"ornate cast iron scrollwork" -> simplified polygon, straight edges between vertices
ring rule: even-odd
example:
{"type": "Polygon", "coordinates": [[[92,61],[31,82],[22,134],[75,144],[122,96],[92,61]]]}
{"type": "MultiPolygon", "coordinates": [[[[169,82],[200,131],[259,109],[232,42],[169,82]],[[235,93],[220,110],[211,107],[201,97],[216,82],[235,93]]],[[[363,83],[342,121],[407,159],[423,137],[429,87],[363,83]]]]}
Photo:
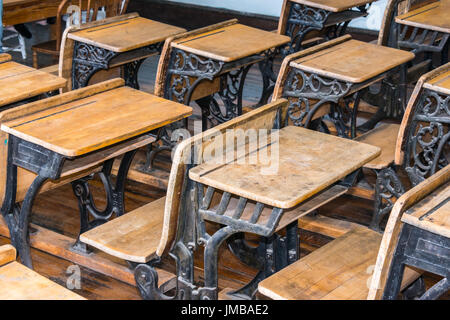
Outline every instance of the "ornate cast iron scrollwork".
{"type": "MultiPolygon", "coordinates": [[[[72,89],[78,89],[86,86],[93,75],[100,70],[105,70],[109,68],[109,65],[112,59],[120,55],[121,54],[112,51],[84,43],[76,41],[74,45],[72,68],[72,89]]],[[[138,59],[140,60],[133,61],[124,65],[124,77],[127,85],[137,89],[139,88],[137,80],[138,71],[144,59],[138,59]]],[[[134,49],[136,51],[140,51],[143,55],[151,53],[161,52],[162,43],[156,43],[143,48],[134,49]]]]}
{"type": "Polygon", "coordinates": [[[328,18],[331,12],[326,10],[309,7],[301,4],[292,4],[290,10],[286,26],[286,35],[290,37],[291,41],[286,48],[282,50],[283,56],[293,53],[301,49],[301,45],[307,33],[313,30],[323,30],[325,22],[328,18]]]}
{"type": "Polygon", "coordinates": [[[408,138],[405,150],[405,169],[413,185],[417,185],[432,174],[449,164],[450,160],[450,109],[449,105],[450,97],[427,89],[425,89],[415,110],[413,119],[409,127],[407,136],[408,138]]]}
{"type": "Polygon", "coordinates": [[[390,212],[394,204],[395,200],[399,198],[405,191],[404,187],[396,173],[393,169],[389,167],[377,172],[377,177],[375,189],[375,197],[374,212],[370,226],[373,230],[380,231],[380,224],[383,217],[390,212]]]}
{"type": "Polygon", "coordinates": [[[156,270],[151,266],[147,264],[140,264],[136,266],[134,271],[134,275],[137,287],[143,299],[148,300],[174,300],[177,296],[171,297],[167,296],[162,292],[158,286],[158,275],[156,270]]]}
{"type": "MultiPolygon", "coordinates": [[[[113,185],[110,179],[114,159],[107,160],[104,164],[102,171],[98,173],[104,187],[106,195],[106,206],[103,210],[97,209],[89,187],[89,181],[94,178],[95,173],[72,182],[72,188],[74,193],[78,200],[78,204],[80,213],[80,234],[108,221],[114,213],[117,217],[123,215],[125,211],[124,204],[124,190],[126,177],[133,158],[137,150],[133,150],[126,153],[123,157],[118,171],[115,185],[113,185]],[[89,219],[91,215],[94,219],[89,219]]],[[[73,249],[84,253],[88,253],[87,247],[77,239],[76,243],[74,244],[73,249]]]]}
{"type": "Polygon", "coordinates": [[[308,74],[301,70],[297,69],[293,69],[288,76],[283,96],[288,98],[290,102],[288,109],[288,116],[294,125],[308,127],[311,121],[313,116],[322,105],[327,102],[332,102],[336,103],[350,91],[352,84],[347,82],[343,82],[335,79],[330,79],[324,78],[316,74],[308,74]]]}
{"type": "Polygon", "coordinates": [[[212,81],[216,75],[220,73],[225,62],[217,61],[212,59],[200,57],[192,53],[190,53],[174,48],[171,54],[170,63],[169,61],[170,68],[167,73],[167,80],[165,98],[177,101],[184,104],[189,105],[193,91],[201,81],[206,80],[212,81]]]}

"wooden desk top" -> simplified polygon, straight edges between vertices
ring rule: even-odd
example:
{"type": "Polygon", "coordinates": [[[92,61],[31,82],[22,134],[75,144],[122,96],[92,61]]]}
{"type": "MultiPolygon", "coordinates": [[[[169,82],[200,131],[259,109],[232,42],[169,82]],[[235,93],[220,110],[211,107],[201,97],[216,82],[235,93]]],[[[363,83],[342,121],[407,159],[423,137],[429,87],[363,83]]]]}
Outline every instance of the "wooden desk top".
{"type": "Polygon", "coordinates": [[[73,32],[68,34],[68,38],[81,42],[89,44],[115,52],[126,52],[134,49],[161,42],[169,37],[186,31],[185,29],[158,22],[140,17],[131,17],[128,19],[102,24],[97,26],[73,32]]]}
{"type": "Polygon", "coordinates": [[[450,95],[450,71],[448,71],[428,81],[424,84],[424,87],[432,90],[440,92],[447,95],[450,95]]]}
{"type": "Polygon", "coordinates": [[[114,144],[150,131],[186,117],[192,114],[192,108],[137,90],[127,87],[120,87],[85,98],[61,105],[2,124],[1,129],[6,132],[22,139],[42,146],[48,149],[68,157],[73,157],[85,154],[114,144]]]}
{"type": "Polygon", "coordinates": [[[450,0],[442,0],[441,1],[430,4],[396,17],[395,20],[397,23],[430,30],[447,33],[450,33],[450,0]]]}
{"type": "Polygon", "coordinates": [[[414,54],[410,52],[351,39],[344,42],[291,62],[290,66],[299,69],[335,79],[346,81],[353,83],[361,83],[392,69],[414,58],[414,54]]]}
{"type": "Polygon", "coordinates": [[[3,0],[3,25],[12,25],[45,19],[45,18],[52,17],[56,16],[58,8],[62,1],[63,0],[3,0]]]}
{"type": "Polygon", "coordinates": [[[293,2],[303,4],[308,6],[325,10],[333,12],[339,12],[356,7],[368,4],[377,1],[375,0],[290,0],[293,2]]]}
{"type": "Polygon", "coordinates": [[[259,53],[271,48],[277,47],[290,41],[289,37],[239,24],[234,24],[229,26],[211,31],[202,34],[180,39],[172,42],[172,46],[204,57],[226,62],[230,62],[259,53]]]}
{"type": "Polygon", "coordinates": [[[64,87],[66,84],[66,80],[64,79],[30,67],[15,62],[9,61],[1,63],[2,58],[0,55],[0,107],[8,104],[13,103],[64,87]]]}
{"type": "Polygon", "coordinates": [[[402,221],[428,231],[450,238],[450,185],[446,184],[438,189],[414,206],[406,211],[402,217],[402,221]]]}
{"type": "MultiPolygon", "coordinates": [[[[279,158],[274,156],[275,160],[279,159],[278,169],[271,172],[267,171],[270,165],[260,161],[252,165],[247,155],[242,164],[236,161],[228,161],[228,164],[219,164],[211,162],[206,162],[190,170],[189,175],[191,179],[209,186],[269,205],[281,208],[291,208],[343,178],[380,154],[380,148],[299,127],[290,126],[279,130],[279,141],[273,140],[267,145],[268,158],[271,159],[271,152],[275,152],[278,146],[279,158]]],[[[260,152],[256,150],[253,154],[260,152]]],[[[248,151],[249,146],[245,146],[248,151]]]]}

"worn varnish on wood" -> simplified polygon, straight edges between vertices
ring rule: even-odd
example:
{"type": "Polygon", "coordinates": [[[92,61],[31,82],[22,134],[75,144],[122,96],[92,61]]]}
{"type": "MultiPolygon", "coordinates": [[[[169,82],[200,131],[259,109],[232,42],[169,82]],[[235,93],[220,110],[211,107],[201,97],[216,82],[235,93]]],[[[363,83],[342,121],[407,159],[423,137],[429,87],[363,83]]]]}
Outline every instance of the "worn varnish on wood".
{"type": "MultiPolygon", "coordinates": [[[[382,236],[378,233],[362,226],[355,226],[352,230],[326,245],[318,249],[296,262],[276,273],[272,276],[260,282],[258,290],[267,297],[278,300],[308,300],[312,299],[337,300],[361,300],[367,298],[371,274],[369,267],[374,265],[377,255],[382,236]]],[[[417,273],[409,268],[404,279],[403,288],[418,277],[417,273]]]]}
{"type": "Polygon", "coordinates": [[[137,90],[127,87],[122,87],[104,92],[38,112],[12,120],[2,124],[2,130],[13,135],[42,146],[48,149],[68,157],[79,156],[121,142],[183,118],[192,114],[192,108],[137,90]]]}
{"type": "Polygon", "coordinates": [[[85,300],[84,298],[73,292],[40,275],[36,272],[15,261],[16,255],[16,251],[14,247],[10,245],[4,245],[0,247],[0,300],[85,300]]]}
{"type": "Polygon", "coordinates": [[[425,230],[450,238],[450,185],[442,187],[435,191],[426,198],[405,212],[402,217],[401,221],[425,230]]]}
{"type": "Polygon", "coordinates": [[[9,55],[0,55],[0,107],[26,99],[38,96],[62,88],[66,85],[66,80],[62,78],[49,74],[21,64],[11,61],[9,55]]]}
{"type": "MultiPolygon", "coordinates": [[[[265,164],[260,158],[256,164],[250,164],[249,160],[252,155],[248,154],[243,165],[236,161],[226,164],[206,163],[190,170],[189,175],[192,180],[240,196],[269,205],[281,208],[291,208],[305,200],[344,177],[379,155],[380,148],[299,127],[290,126],[279,130],[279,141],[275,141],[273,135],[271,144],[267,145],[268,159],[271,159],[270,165],[274,167],[275,171],[269,171],[269,165],[265,164]],[[273,152],[280,152],[272,159],[271,157],[273,152]],[[331,153],[335,157],[329,157],[331,153]]],[[[256,155],[261,151],[255,150],[256,155]]]]}
{"type": "Polygon", "coordinates": [[[450,33],[450,21],[449,17],[450,13],[450,1],[446,0],[442,0],[424,6],[408,12],[399,16],[395,18],[396,23],[407,25],[414,27],[446,33],[450,33]]]}
{"type": "Polygon", "coordinates": [[[269,48],[277,47],[290,41],[289,37],[235,23],[231,25],[209,31],[204,33],[192,35],[192,36],[173,41],[171,45],[187,52],[191,52],[201,56],[206,57],[220,61],[229,62],[260,53],[269,48]]]}
{"type": "Polygon", "coordinates": [[[318,74],[329,78],[347,81],[353,83],[360,83],[382,74],[387,71],[404,63],[414,59],[414,54],[409,52],[355,40],[348,38],[346,41],[295,60],[290,63],[291,67],[318,74]]]}
{"type": "Polygon", "coordinates": [[[135,14],[128,14],[116,19],[104,20],[103,24],[91,25],[86,24],[83,29],[69,33],[67,38],[80,42],[89,44],[115,52],[124,52],[156,43],[163,42],[166,38],[185,31],[185,29],[154,21],[140,17],[135,14]]]}

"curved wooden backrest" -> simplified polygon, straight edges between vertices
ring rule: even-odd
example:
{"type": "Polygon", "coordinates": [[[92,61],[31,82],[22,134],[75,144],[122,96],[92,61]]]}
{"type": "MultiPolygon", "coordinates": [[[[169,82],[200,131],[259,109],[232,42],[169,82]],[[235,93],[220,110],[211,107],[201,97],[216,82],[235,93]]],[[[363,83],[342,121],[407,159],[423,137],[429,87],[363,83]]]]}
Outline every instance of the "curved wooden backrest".
{"type": "MultiPolygon", "coordinates": [[[[0,125],[4,122],[12,120],[51,108],[55,106],[59,105],[80,99],[124,85],[123,79],[114,79],[99,84],[77,90],[64,94],[55,96],[6,110],[0,113],[0,125]]],[[[0,145],[0,175],[0,200],[2,204],[5,194],[7,157],[8,147],[7,143],[9,136],[6,132],[0,130],[0,141],[3,141],[0,145]]],[[[16,202],[19,202],[23,200],[28,189],[36,176],[35,174],[19,167],[17,171],[17,177],[18,175],[16,202]]],[[[66,177],[57,181],[47,181],[43,186],[39,192],[43,192],[87,175],[92,171],[92,167],[73,176],[66,177]]]]}
{"type": "Polygon", "coordinates": [[[74,41],[68,38],[68,34],[77,31],[83,30],[88,28],[97,26],[109,23],[131,19],[140,16],[136,13],[129,13],[101,20],[88,22],[80,26],[73,26],[66,28],[64,32],[62,37],[61,48],[59,59],[59,76],[67,80],[67,84],[66,88],[61,91],[65,92],[70,91],[72,87],[72,65],[73,57],[74,41]]]}
{"type": "Polygon", "coordinates": [[[442,185],[450,183],[450,165],[447,166],[419,184],[401,196],[396,202],[392,210],[384,232],[369,290],[368,299],[370,300],[382,298],[384,289],[391,266],[393,255],[395,251],[401,230],[403,225],[401,221],[401,217],[406,210],[424,198],[442,185]]]}
{"type": "Polygon", "coordinates": [[[438,0],[388,0],[384,13],[383,19],[381,25],[378,38],[378,45],[388,46],[392,47],[397,45],[393,42],[392,35],[393,30],[392,28],[395,21],[395,17],[417,8],[436,1],[438,0]]]}
{"type": "Polygon", "coordinates": [[[227,130],[240,129],[244,130],[251,129],[272,129],[278,112],[285,115],[287,108],[287,100],[281,99],[256,109],[243,115],[222,124],[181,142],[177,147],[174,154],[173,161],[168,184],[165,207],[163,229],[161,239],[156,254],[161,256],[170,249],[176,233],[176,228],[180,210],[180,198],[185,191],[186,193],[184,179],[187,175],[187,166],[194,160],[196,165],[201,164],[202,159],[195,159],[194,154],[202,155],[204,150],[218,139],[225,139],[225,133],[227,130]]]}
{"type": "Polygon", "coordinates": [[[433,174],[439,169],[437,161],[446,155],[445,144],[449,142],[450,119],[450,115],[443,104],[448,95],[424,88],[424,84],[441,75],[450,71],[450,62],[422,76],[417,83],[411,96],[403,117],[397,140],[395,159],[395,163],[405,167],[414,186],[424,178],[433,174]],[[425,159],[419,155],[423,150],[425,143],[434,153],[428,152],[425,159]],[[415,146],[410,143],[413,139],[416,143],[415,146]]]}
{"type": "Polygon", "coordinates": [[[176,40],[177,40],[200,34],[221,28],[238,23],[238,19],[232,19],[223,22],[190,31],[189,32],[181,33],[177,35],[166,39],[162,51],[157,70],[155,87],[154,94],[161,97],[164,97],[165,87],[168,81],[167,76],[168,78],[167,70],[169,63],[172,51],[171,43],[176,40]]]}

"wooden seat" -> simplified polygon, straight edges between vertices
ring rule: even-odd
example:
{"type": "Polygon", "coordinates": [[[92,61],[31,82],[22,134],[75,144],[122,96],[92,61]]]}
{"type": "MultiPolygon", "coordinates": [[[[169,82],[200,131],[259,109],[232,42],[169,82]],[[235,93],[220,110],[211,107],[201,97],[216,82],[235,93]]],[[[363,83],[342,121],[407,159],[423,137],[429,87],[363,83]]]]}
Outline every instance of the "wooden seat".
{"type": "Polygon", "coordinates": [[[385,123],[372,130],[356,138],[355,140],[372,145],[379,147],[381,150],[381,154],[376,158],[368,163],[364,165],[365,168],[376,169],[380,170],[389,166],[395,161],[395,157],[396,143],[400,127],[401,126],[397,124],[385,123]]]}
{"type": "MultiPolygon", "coordinates": [[[[316,300],[320,299],[329,300],[360,300],[367,299],[369,288],[368,284],[372,273],[371,267],[375,265],[382,235],[363,226],[356,226],[354,229],[309,254],[303,258],[266,279],[260,282],[258,290],[267,297],[278,300],[316,300]]],[[[403,283],[403,289],[419,277],[418,273],[410,269],[406,273],[403,283]]]]}
{"type": "Polygon", "coordinates": [[[15,261],[16,257],[16,251],[14,247],[10,245],[4,245],[0,247],[0,300],[84,300],[86,299],[56,283],[40,275],[36,272],[15,261]]]}
{"type": "MultiPolygon", "coordinates": [[[[300,260],[276,273],[272,276],[260,282],[258,290],[267,297],[274,299],[353,299],[357,300],[379,298],[383,290],[392,257],[392,253],[396,246],[401,225],[400,220],[402,213],[442,186],[448,189],[447,183],[450,176],[450,165],[443,169],[403,195],[396,203],[391,213],[384,235],[361,226],[356,226],[348,232],[309,254],[300,260]]],[[[420,275],[417,271],[407,267],[402,279],[401,291],[412,284],[420,275]]],[[[432,204],[428,201],[418,209],[421,210],[429,209],[432,204]]],[[[438,200],[432,197],[434,202],[442,201],[449,193],[443,193],[438,200]]]]}
{"type": "MultiPolygon", "coordinates": [[[[31,47],[33,54],[33,67],[38,69],[38,53],[43,54],[50,55],[58,58],[60,51],[62,36],[63,24],[62,17],[67,13],[67,9],[72,5],[75,5],[79,7],[78,16],[79,21],[82,21],[81,12],[93,12],[93,14],[86,14],[86,22],[92,21],[98,18],[99,9],[105,8],[106,17],[110,17],[122,14],[126,11],[129,1],[130,0],[91,0],[87,1],[83,0],[64,0],[59,5],[56,18],[56,39],[41,43],[36,44],[31,47]]],[[[73,17],[69,17],[70,20],[73,17]]]]}
{"type": "Polygon", "coordinates": [[[80,240],[109,254],[128,261],[139,263],[145,263],[155,256],[159,245],[163,228],[166,197],[163,197],[113,220],[101,226],[84,233],[80,236],[80,240]]]}

